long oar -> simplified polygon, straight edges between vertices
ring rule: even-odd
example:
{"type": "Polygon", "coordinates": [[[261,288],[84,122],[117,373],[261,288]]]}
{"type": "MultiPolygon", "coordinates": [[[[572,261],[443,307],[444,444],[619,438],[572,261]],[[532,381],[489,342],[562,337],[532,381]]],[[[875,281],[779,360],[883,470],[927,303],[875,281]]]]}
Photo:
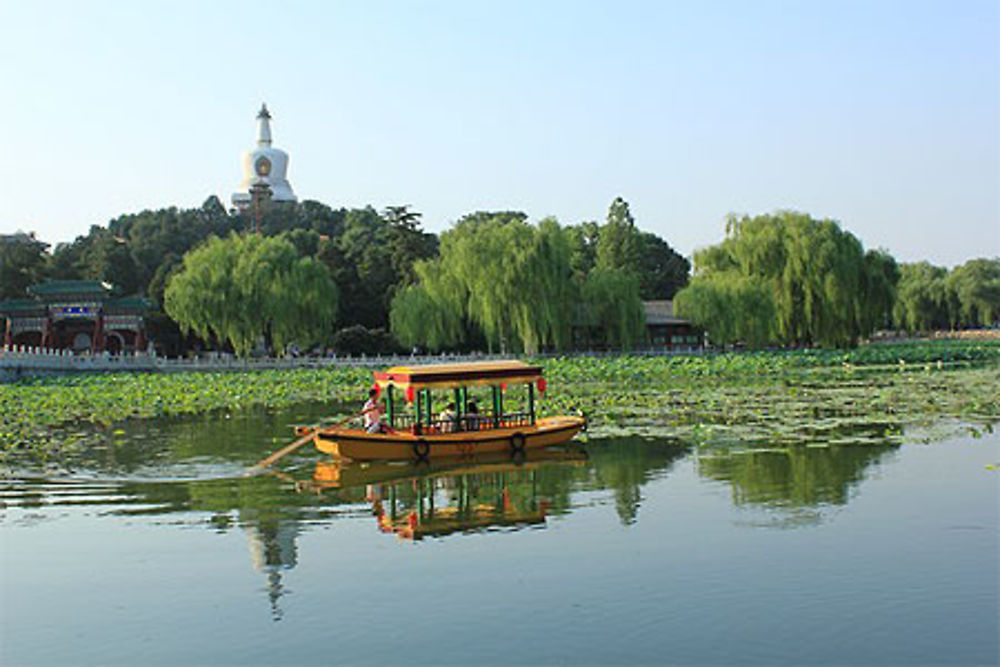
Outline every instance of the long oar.
{"type": "Polygon", "coordinates": [[[331,427],[316,427],[298,439],[281,449],[273,453],[253,466],[249,471],[249,474],[253,474],[262,470],[287,455],[295,451],[310,441],[313,437],[316,431],[322,428],[337,428],[341,426],[363,414],[363,412],[348,417],[331,427]]]}

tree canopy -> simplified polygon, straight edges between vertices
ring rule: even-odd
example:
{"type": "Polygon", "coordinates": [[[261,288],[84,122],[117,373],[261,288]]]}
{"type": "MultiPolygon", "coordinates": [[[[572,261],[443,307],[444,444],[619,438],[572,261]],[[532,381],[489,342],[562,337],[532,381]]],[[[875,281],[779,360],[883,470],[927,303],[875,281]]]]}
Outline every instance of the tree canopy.
{"type": "MultiPolygon", "coordinates": [[[[480,335],[490,349],[533,353],[544,349],[565,350],[577,343],[627,348],[642,341],[644,334],[638,265],[642,238],[632,225],[627,206],[620,198],[611,206],[610,234],[593,222],[566,228],[550,217],[532,226],[521,212],[479,212],[465,217],[441,235],[439,258],[416,264],[417,283],[398,290],[391,306],[392,332],[405,345],[440,349],[480,335]],[[574,330],[582,337],[574,342],[574,330]]],[[[663,256],[664,243],[654,248],[663,256]]]]}
{"type": "Polygon", "coordinates": [[[292,342],[304,347],[325,342],[337,312],[337,290],[325,266],[311,257],[300,257],[294,245],[282,237],[267,238],[257,235],[238,235],[234,233],[224,240],[213,236],[203,245],[185,255],[181,270],[171,278],[165,292],[166,313],[186,331],[192,331],[205,340],[212,338],[228,341],[239,356],[248,356],[262,339],[270,351],[282,353],[292,342]]]}
{"type": "Polygon", "coordinates": [[[46,274],[48,264],[47,245],[37,240],[32,236],[24,234],[14,236],[0,243],[0,299],[12,299],[26,297],[28,287],[41,281],[46,274]]]}
{"type": "Polygon", "coordinates": [[[713,340],[728,342],[740,332],[748,335],[747,343],[817,344],[834,347],[855,345],[860,336],[870,333],[874,325],[887,318],[887,305],[892,302],[893,266],[879,254],[868,260],[858,239],[831,220],[815,220],[805,214],[785,210],[773,215],[731,217],[727,222],[727,238],[720,244],[695,254],[695,276],[690,286],[678,295],[679,312],[707,330],[713,340]],[[751,301],[756,307],[718,308],[697,305],[698,298],[714,303],[751,301]],[[752,322],[737,322],[743,318],[751,318],[752,322]],[[767,331],[766,339],[759,338],[767,331]]]}
{"type": "Polygon", "coordinates": [[[957,328],[987,326],[995,325],[1000,319],[1000,258],[987,259],[979,257],[949,271],[926,262],[902,264],[897,295],[893,310],[893,316],[897,326],[915,332],[952,327],[957,328]]]}
{"type": "Polygon", "coordinates": [[[491,349],[535,351],[546,345],[562,349],[568,345],[572,320],[572,287],[571,247],[568,238],[554,219],[547,219],[536,227],[527,223],[524,214],[513,212],[489,213],[480,212],[463,218],[450,230],[442,234],[439,258],[418,264],[419,285],[399,292],[393,303],[393,332],[405,343],[422,344],[432,349],[454,342],[463,336],[457,326],[464,321],[480,329],[491,349]]]}

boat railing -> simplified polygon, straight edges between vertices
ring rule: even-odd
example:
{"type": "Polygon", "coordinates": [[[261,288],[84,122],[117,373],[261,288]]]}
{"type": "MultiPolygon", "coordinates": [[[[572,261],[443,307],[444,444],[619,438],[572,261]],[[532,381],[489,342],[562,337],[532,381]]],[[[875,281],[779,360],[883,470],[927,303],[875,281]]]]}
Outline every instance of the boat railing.
{"type": "MultiPolygon", "coordinates": [[[[495,419],[492,413],[480,413],[476,415],[464,415],[458,419],[435,419],[428,423],[421,423],[421,430],[425,433],[445,433],[487,430],[495,428],[510,428],[533,425],[530,413],[523,412],[506,413],[495,419]]],[[[413,430],[416,423],[416,416],[409,414],[398,414],[393,417],[392,428],[396,430],[413,430]]]]}
{"type": "Polygon", "coordinates": [[[530,413],[522,412],[516,413],[507,413],[500,416],[496,421],[498,428],[510,428],[522,426],[531,426],[532,421],[530,413]]]}

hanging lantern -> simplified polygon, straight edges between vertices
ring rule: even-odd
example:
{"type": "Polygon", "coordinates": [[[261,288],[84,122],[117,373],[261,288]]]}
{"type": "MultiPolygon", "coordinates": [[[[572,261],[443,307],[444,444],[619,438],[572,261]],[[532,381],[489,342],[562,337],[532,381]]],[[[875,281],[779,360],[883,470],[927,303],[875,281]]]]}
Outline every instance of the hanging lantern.
{"type": "Polygon", "coordinates": [[[538,389],[539,393],[544,394],[547,389],[547,380],[543,377],[539,377],[536,384],[538,389]]]}
{"type": "Polygon", "coordinates": [[[381,393],[381,388],[380,386],[377,382],[372,385],[371,389],[375,392],[375,398],[377,401],[379,397],[381,393]]]}
{"type": "Polygon", "coordinates": [[[408,403],[413,403],[415,396],[415,392],[413,386],[407,386],[405,393],[405,398],[408,403]]]}
{"type": "Polygon", "coordinates": [[[507,384],[504,382],[500,384],[500,388],[502,392],[505,392],[507,389],[507,384]]]}

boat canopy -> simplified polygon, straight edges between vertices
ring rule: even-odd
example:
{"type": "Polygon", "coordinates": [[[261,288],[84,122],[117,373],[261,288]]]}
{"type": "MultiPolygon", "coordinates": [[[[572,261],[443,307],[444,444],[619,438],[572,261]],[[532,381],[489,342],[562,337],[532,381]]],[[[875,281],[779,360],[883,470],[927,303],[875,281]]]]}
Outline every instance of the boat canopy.
{"type": "Polygon", "coordinates": [[[542,367],[529,365],[519,361],[492,361],[490,362],[479,362],[417,366],[397,366],[382,372],[374,372],[375,382],[381,387],[392,386],[403,389],[412,387],[416,390],[457,388],[475,386],[496,386],[509,383],[532,383],[542,377],[542,367]]]}

